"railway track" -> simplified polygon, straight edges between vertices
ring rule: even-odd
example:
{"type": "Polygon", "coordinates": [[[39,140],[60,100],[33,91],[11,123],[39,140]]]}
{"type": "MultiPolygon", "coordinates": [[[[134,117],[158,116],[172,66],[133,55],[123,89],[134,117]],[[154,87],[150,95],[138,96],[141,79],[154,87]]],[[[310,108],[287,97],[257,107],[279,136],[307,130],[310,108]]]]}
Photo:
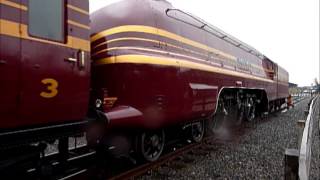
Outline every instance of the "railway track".
{"type": "MultiPolygon", "coordinates": [[[[237,143],[240,139],[243,134],[247,133],[251,130],[253,130],[258,123],[263,123],[268,121],[268,119],[255,118],[259,120],[252,122],[246,122],[239,126],[234,127],[230,129],[233,133],[227,138],[217,136],[213,136],[205,137],[203,141],[199,143],[192,143],[188,140],[183,140],[179,143],[179,147],[177,146],[169,146],[166,152],[157,161],[148,163],[144,163],[136,165],[131,164],[114,174],[110,174],[100,167],[97,172],[97,166],[91,166],[95,163],[96,152],[87,150],[87,147],[82,147],[74,150],[70,157],[66,163],[67,165],[62,173],[57,172],[55,175],[50,177],[50,179],[68,180],[73,179],[93,179],[91,178],[100,179],[133,179],[142,175],[175,159],[184,154],[191,152],[196,149],[198,149],[206,145],[214,143],[237,143]],[[92,174],[99,174],[98,177],[93,177],[92,174]]],[[[57,159],[56,154],[53,154],[47,158],[51,161],[54,168],[61,166],[58,161],[54,161],[54,159],[57,159]]],[[[36,178],[36,172],[35,168],[30,168],[32,169],[28,169],[28,179],[32,179],[36,178]]],[[[296,104],[309,97],[294,97],[293,102],[296,104]]],[[[288,107],[283,107],[275,112],[276,113],[283,112],[288,107]]]]}
{"type": "MultiPolygon", "coordinates": [[[[233,133],[228,138],[222,136],[224,135],[218,136],[213,136],[205,137],[203,141],[199,143],[191,143],[187,140],[180,148],[176,146],[169,147],[170,151],[161,156],[157,161],[143,164],[136,166],[110,176],[107,176],[106,179],[118,180],[123,179],[134,179],[144,174],[173,160],[184,154],[186,154],[202,147],[208,145],[215,143],[236,143],[240,140],[241,136],[250,131],[259,123],[263,123],[269,120],[261,120],[254,123],[246,122],[239,126],[234,127],[229,130],[233,133]]],[[[69,176],[67,179],[91,179],[90,173],[90,169],[83,169],[69,176]]],[[[65,180],[66,178],[62,178],[65,180]]]]}
{"type": "Polygon", "coordinates": [[[225,137],[222,135],[215,136],[215,135],[210,136],[205,138],[202,142],[198,143],[194,143],[186,145],[181,148],[174,151],[166,154],[161,157],[158,161],[150,163],[144,164],[135,168],[131,169],[130,170],[109,178],[110,179],[114,180],[129,179],[134,179],[146,173],[151,170],[161,166],[177,158],[182,155],[207,146],[210,146],[210,144],[227,143],[233,143],[235,144],[239,142],[241,138],[241,136],[247,133],[252,130],[256,127],[257,123],[263,123],[269,120],[267,119],[265,120],[260,120],[257,122],[252,123],[250,122],[246,122],[241,125],[242,126],[236,126],[229,130],[233,133],[231,133],[231,136],[225,137]]]}
{"type": "MultiPolygon", "coordinates": [[[[219,137],[213,136],[205,137],[202,142],[198,143],[191,143],[191,141],[187,140],[178,145],[182,147],[170,146],[165,154],[160,157],[157,161],[141,164],[132,168],[127,168],[129,169],[122,172],[108,176],[108,175],[104,178],[107,179],[117,180],[124,179],[134,179],[146,173],[151,170],[163,165],[177,158],[182,155],[190,152],[196,149],[198,149],[207,144],[216,143],[236,143],[242,135],[250,130],[250,128],[244,128],[248,126],[248,122],[242,126],[233,128],[232,131],[233,132],[232,136],[227,138],[227,139],[219,137]]],[[[68,176],[60,179],[62,180],[71,179],[89,179],[94,178],[90,174],[90,169],[86,168],[87,169],[82,169],[68,176]]]]}
{"type": "Polygon", "coordinates": [[[206,137],[202,142],[198,143],[194,143],[183,146],[183,147],[171,152],[164,155],[155,162],[147,163],[117,175],[110,177],[109,179],[115,180],[128,179],[134,179],[146,173],[151,170],[161,166],[178,158],[184,154],[186,154],[209,144],[216,143],[235,143],[240,139],[238,138],[249,130],[251,129],[246,128],[244,131],[243,127],[237,127],[233,129],[232,129],[234,133],[228,139],[216,137],[214,136],[206,137]]]}
{"type": "MultiPolygon", "coordinates": [[[[130,170],[109,178],[110,179],[116,180],[121,179],[134,179],[146,173],[151,170],[163,165],[168,162],[175,159],[180,156],[180,155],[185,154],[204,145],[206,145],[214,143],[237,143],[238,139],[239,141],[242,135],[249,132],[251,130],[258,124],[256,123],[264,123],[268,121],[269,120],[257,120],[259,121],[252,124],[251,125],[249,121],[241,125],[243,126],[233,128],[232,130],[233,132],[232,136],[228,139],[216,137],[213,136],[207,137],[200,143],[195,143],[187,145],[177,150],[170,153],[166,154],[159,159],[158,161],[150,163],[144,164],[135,168],[131,169],[130,170]]],[[[296,104],[309,97],[295,97],[293,100],[294,104],[296,104]]],[[[288,108],[286,106],[274,112],[275,113],[284,112],[282,111],[287,109],[288,108]]]]}

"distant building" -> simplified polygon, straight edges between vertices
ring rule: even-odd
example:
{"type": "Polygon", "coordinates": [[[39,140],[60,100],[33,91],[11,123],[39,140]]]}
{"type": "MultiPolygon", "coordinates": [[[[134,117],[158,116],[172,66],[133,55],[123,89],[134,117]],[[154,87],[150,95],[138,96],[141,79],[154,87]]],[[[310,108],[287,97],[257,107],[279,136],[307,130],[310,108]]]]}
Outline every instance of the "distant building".
{"type": "Polygon", "coordinates": [[[289,81],[289,88],[297,88],[299,86],[297,84],[291,83],[289,81]]]}

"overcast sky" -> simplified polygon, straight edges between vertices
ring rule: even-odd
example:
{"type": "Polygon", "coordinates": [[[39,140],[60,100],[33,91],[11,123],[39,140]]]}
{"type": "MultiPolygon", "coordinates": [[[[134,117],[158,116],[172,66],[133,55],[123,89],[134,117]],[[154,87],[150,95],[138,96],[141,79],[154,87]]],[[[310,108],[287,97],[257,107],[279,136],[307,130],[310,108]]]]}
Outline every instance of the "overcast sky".
{"type": "MultiPolygon", "coordinates": [[[[244,42],[252,46],[286,69],[289,73],[289,81],[301,85],[311,85],[316,77],[319,79],[319,0],[168,0],[177,8],[182,9],[196,15],[215,26],[232,35],[244,42]]],[[[92,12],[106,5],[116,2],[121,0],[90,0],[90,11],[92,12]]]]}

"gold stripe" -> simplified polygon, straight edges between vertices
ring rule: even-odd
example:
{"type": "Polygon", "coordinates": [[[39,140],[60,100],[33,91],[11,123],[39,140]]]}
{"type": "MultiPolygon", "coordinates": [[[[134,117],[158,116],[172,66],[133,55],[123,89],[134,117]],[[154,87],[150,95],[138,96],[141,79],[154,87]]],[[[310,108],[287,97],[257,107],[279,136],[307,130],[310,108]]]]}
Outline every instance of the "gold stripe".
{"type": "Polygon", "coordinates": [[[171,58],[140,55],[122,55],[118,56],[114,56],[97,60],[93,64],[100,65],[105,64],[126,63],[144,64],[161,65],[179,67],[194,69],[211,72],[228,75],[256,80],[258,80],[272,83],[274,81],[260,77],[258,77],[251,75],[243,73],[225,69],[220,68],[198,63],[185,60],[171,58]]]}
{"type": "MultiPolygon", "coordinates": [[[[188,49],[173,45],[173,44],[168,43],[156,40],[150,39],[141,38],[131,37],[126,37],[122,38],[119,38],[113,39],[103,42],[99,44],[92,48],[95,49],[103,45],[114,42],[130,40],[140,41],[151,42],[157,44],[166,44],[166,46],[167,46],[179,49],[185,51],[195,54],[203,56],[207,56],[207,54],[202,53],[198,52],[188,49]]],[[[100,53],[100,52],[100,51],[94,54],[95,55],[100,53]]]]}
{"type": "MultiPolygon", "coordinates": [[[[103,51],[119,50],[137,50],[151,52],[155,52],[163,54],[166,54],[171,53],[169,54],[174,55],[182,57],[189,58],[194,60],[201,61],[206,63],[210,63],[211,62],[203,59],[202,59],[191,56],[189,56],[181,54],[175,53],[164,51],[152,49],[136,47],[112,47],[114,48],[109,48],[105,50],[102,51],[105,52],[103,51]]],[[[98,52],[97,54],[99,54],[98,52]]]]}
{"type": "Polygon", "coordinates": [[[69,24],[82,28],[89,30],[90,30],[90,27],[83,24],[81,24],[77,22],[70,20],[68,20],[68,24],[69,24]]]}
{"type": "Polygon", "coordinates": [[[20,24],[5,20],[0,19],[0,34],[3,35],[7,35],[15,37],[19,37],[20,39],[21,35],[20,28],[20,24]]]}
{"type": "MultiPolygon", "coordinates": [[[[166,46],[169,46],[183,50],[188,51],[194,54],[197,54],[202,56],[206,56],[205,54],[194,51],[176,46],[172,44],[155,40],[151,39],[140,38],[130,37],[126,37],[122,38],[112,39],[105,42],[103,42],[94,47],[95,48],[99,47],[105,44],[107,44],[113,42],[129,40],[133,40],[150,42],[157,43],[163,43],[168,45],[166,46]]],[[[201,61],[205,62],[209,62],[208,61],[191,56],[188,56],[180,54],[164,51],[162,51],[151,49],[135,47],[113,47],[115,48],[104,49],[93,54],[93,56],[99,54],[103,52],[106,52],[111,50],[122,49],[142,50],[145,51],[156,52],[165,54],[169,53],[183,57],[191,58],[192,59],[201,61]]],[[[262,71],[264,72],[267,71],[267,72],[271,71],[262,67],[262,65],[260,66],[255,64],[251,64],[252,67],[262,71]]],[[[218,58],[214,58],[222,61],[224,60],[219,58],[218,58]]]]}
{"type": "Polygon", "coordinates": [[[13,7],[19,9],[26,11],[27,11],[28,8],[26,6],[13,2],[6,0],[0,0],[0,4],[2,4],[13,7]]]}
{"type": "Polygon", "coordinates": [[[90,51],[90,43],[89,41],[74,37],[70,36],[67,37],[67,44],[56,42],[30,37],[28,34],[28,26],[23,24],[16,23],[11,21],[0,19],[0,25],[1,23],[0,30],[0,34],[2,35],[6,35],[14,37],[26,39],[44,43],[67,47],[75,49],[80,49],[86,51],[90,51]]]}
{"type": "Polygon", "coordinates": [[[113,39],[103,42],[99,44],[94,47],[91,48],[94,49],[95,49],[103,45],[114,42],[122,41],[131,40],[144,41],[148,42],[159,43],[159,41],[151,39],[140,38],[132,37],[126,37],[122,38],[119,38],[113,39]]]}
{"type": "MultiPolygon", "coordinates": [[[[103,52],[106,52],[114,50],[137,50],[149,52],[154,52],[158,53],[165,54],[165,55],[169,53],[172,55],[174,55],[182,57],[188,58],[199,61],[206,63],[216,64],[221,66],[221,64],[219,63],[214,62],[199,58],[193,56],[189,56],[177,53],[176,53],[165,51],[158,50],[145,48],[139,47],[114,47],[106,49],[105,49],[93,54],[92,56],[98,55],[99,54],[103,52]]],[[[252,66],[260,70],[264,71],[264,69],[262,67],[252,64],[252,66]]],[[[234,66],[230,66],[230,67],[235,68],[234,66]]],[[[225,65],[223,66],[227,66],[229,65],[225,65]]],[[[112,41],[111,39],[110,41],[112,41]]]]}
{"type": "Polygon", "coordinates": [[[118,33],[127,32],[141,32],[145,33],[158,35],[176,40],[195,47],[209,51],[224,57],[228,59],[235,60],[236,60],[236,57],[216,49],[192,40],[186,38],[176,34],[160,29],[153,27],[148,26],[132,25],[124,25],[126,26],[113,27],[115,28],[107,29],[105,30],[92,36],[91,39],[92,42],[95,41],[100,38],[114,34],[118,33]]]}
{"type": "MultiPolygon", "coordinates": [[[[152,49],[137,47],[112,47],[114,48],[110,48],[104,49],[93,54],[92,56],[98,55],[98,54],[109,51],[114,50],[120,49],[133,50],[139,50],[152,52],[156,52],[164,54],[170,53],[171,54],[183,57],[185,57],[200,61],[207,62],[207,63],[210,62],[214,64],[218,64],[204,59],[201,59],[193,56],[189,56],[177,53],[170,52],[166,51],[163,51],[152,49]]],[[[159,41],[146,39],[140,38],[117,38],[119,39],[114,39],[107,41],[107,43],[105,42],[98,45],[99,46],[102,44],[106,44],[112,42],[124,40],[146,40],[151,42],[155,42],[159,43],[159,41]]],[[[265,69],[260,66],[253,64],[251,64],[251,66],[257,69],[264,71],[264,70],[265,69]]],[[[204,56],[206,55],[197,52],[193,52],[190,50],[188,50],[192,53],[199,54],[204,56]]],[[[185,50],[187,50],[186,49],[172,45],[173,46],[180,49],[185,50]]],[[[224,61],[223,60],[223,59],[215,58],[218,60],[224,61]]]]}
{"type": "Polygon", "coordinates": [[[75,6],[68,4],[67,7],[73,10],[86,15],[89,15],[89,12],[85,10],[75,6]]]}

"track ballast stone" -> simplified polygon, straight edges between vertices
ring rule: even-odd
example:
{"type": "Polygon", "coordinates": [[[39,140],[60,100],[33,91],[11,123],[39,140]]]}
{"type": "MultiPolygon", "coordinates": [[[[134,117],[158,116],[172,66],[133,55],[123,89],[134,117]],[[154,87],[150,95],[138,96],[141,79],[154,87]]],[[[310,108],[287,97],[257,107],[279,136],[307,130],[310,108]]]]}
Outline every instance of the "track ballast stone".
{"type": "MultiPolygon", "coordinates": [[[[286,148],[291,148],[298,149],[298,132],[297,120],[306,118],[304,112],[310,99],[308,97],[286,112],[269,115],[268,119],[260,122],[248,132],[241,136],[239,142],[212,143],[206,145],[207,153],[203,153],[201,148],[190,154],[189,153],[152,171],[137,179],[284,179],[284,153],[286,148]],[[185,158],[191,158],[187,156],[192,156],[195,160],[182,166],[181,162],[185,158]],[[196,153],[200,150],[202,153],[196,153]],[[177,168],[177,164],[181,163],[177,168]]],[[[317,156],[317,160],[313,160],[312,165],[311,179],[319,179],[319,138],[317,143],[315,140],[314,146],[313,157],[317,156]]]]}

